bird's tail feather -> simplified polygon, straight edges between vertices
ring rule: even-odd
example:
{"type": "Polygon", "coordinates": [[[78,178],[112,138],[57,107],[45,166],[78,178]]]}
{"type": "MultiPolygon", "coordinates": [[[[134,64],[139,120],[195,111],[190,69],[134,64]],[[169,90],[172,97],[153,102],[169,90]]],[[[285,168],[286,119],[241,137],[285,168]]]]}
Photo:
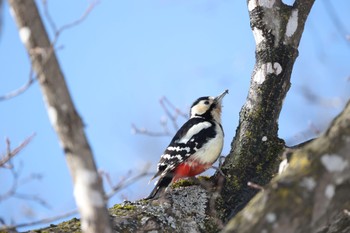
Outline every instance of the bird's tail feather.
{"type": "Polygon", "coordinates": [[[155,188],[152,190],[148,197],[144,198],[144,200],[147,200],[159,197],[165,190],[171,182],[173,178],[172,176],[164,176],[160,177],[156,184],[155,188]]]}

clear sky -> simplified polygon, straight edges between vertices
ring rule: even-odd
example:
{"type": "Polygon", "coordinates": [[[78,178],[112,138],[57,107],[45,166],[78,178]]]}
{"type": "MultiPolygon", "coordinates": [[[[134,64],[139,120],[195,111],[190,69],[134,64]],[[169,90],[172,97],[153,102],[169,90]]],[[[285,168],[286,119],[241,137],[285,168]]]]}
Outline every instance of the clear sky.
{"type": "MultiPolygon", "coordinates": [[[[99,169],[108,172],[113,182],[118,183],[121,179],[135,175],[148,163],[152,164],[152,172],[161,154],[171,138],[167,137],[153,137],[132,134],[131,123],[155,131],[161,131],[160,122],[165,114],[158,101],[165,95],[176,106],[186,112],[196,98],[209,95],[217,95],[227,88],[231,93],[224,98],[223,125],[226,134],[223,155],[227,154],[237,126],[239,111],[247,96],[251,73],[254,65],[254,40],[250,29],[246,1],[210,0],[192,0],[112,1],[102,0],[94,9],[85,21],[78,26],[63,33],[57,43],[61,47],[57,54],[76,106],[86,125],[86,129],[99,169]]],[[[350,41],[345,38],[350,35],[350,0],[320,0],[315,3],[306,26],[292,78],[292,85],[281,114],[279,135],[291,146],[314,136],[325,128],[333,117],[342,109],[350,94],[350,41]],[[334,23],[334,17],[329,17],[333,12],[325,2],[332,2],[336,16],[344,27],[334,23]]],[[[8,223],[12,222],[21,223],[56,215],[75,208],[71,180],[65,161],[64,155],[58,143],[56,134],[50,125],[38,84],[36,83],[23,94],[11,100],[0,102],[1,115],[0,132],[0,153],[6,152],[5,137],[11,140],[13,147],[35,132],[35,138],[13,161],[23,183],[17,188],[20,193],[39,196],[48,203],[49,209],[35,202],[13,198],[0,202],[0,217],[8,223]],[[40,174],[43,179],[25,182],[32,174],[40,174]]],[[[0,40],[0,96],[24,84],[28,79],[30,67],[24,46],[20,42],[16,26],[5,3],[2,16],[3,25],[0,40]]],[[[90,1],[48,1],[51,16],[59,27],[80,17],[90,1]]],[[[120,202],[124,199],[133,200],[146,196],[153,186],[148,184],[148,176],[117,194],[109,201],[109,206],[120,202]]],[[[7,191],[13,182],[11,174],[8,170],[0,169],[0,195],[7,191]]],[[[183,123],[185,119],[180,119],[179,124],[183,123]]]]}

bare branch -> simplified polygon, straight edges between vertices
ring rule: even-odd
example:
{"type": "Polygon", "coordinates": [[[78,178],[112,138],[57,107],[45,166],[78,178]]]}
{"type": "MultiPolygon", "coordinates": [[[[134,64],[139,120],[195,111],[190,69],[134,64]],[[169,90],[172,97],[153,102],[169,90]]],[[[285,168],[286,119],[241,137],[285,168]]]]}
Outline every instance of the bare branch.
{"type": "Polygon", "coordinates": [[[168,123],[167,118],[169,118],[172,123],[175,130],[175,131],[179,129],[179,127],[177,123],[177,121],[179,117],[180,116],[186,119],[188,118],[188,115],[186,114],[178,108],[173,105],[166,97],[162,97],[159,102],[162,108],[166,115],[166,117],[161,119],[160,123],[163,129],[163,132],[157,132],[151,131],[145,128],[139,128],[134,124],[132,124],[132,132],[135,134],[141,134],[149,136],[171,136],[172,134],[169,129],[168,127],[168,123]]]}
{"type": "Polygon", "coordinates": [[[335,11],[333,4],[333,2],[328,0],[324,0],[322,1],[325,7],[325,9],[338,33],[348,46],[350,46],[350,44],[347,37],[348,34],[345,26],[340,19],[335,11]]]}
{"type": "Polygon", "coordinates": [[[264,187],[261,186],[257,184],[252,182],[248,182],[247,185],[252,188],[256,189],[260,191],[264,191],[264,187]]]}
{"type": "Polygon", "coordinates": [[[76,210],[69,211],[60,215],[55,216],[53,217],[41,219],[39,220],[26,223],[22,223],[13,225],[6,226],[3,221],[1,224],[5,225],[5,226],[0,228],[0,231],[4,231],[13,230],[17,228],[33,226],[41,224],[51,223],[58,220],[69,217],[78,213],[79,212],[75,209],[76,210]]]}
{"type": "Polygon", "coordinates": [[[34,137],[35,135],[35,133],[34,133],[23,141],[20,145],[15,148],[16,149],[11,150],[10,140],[8,138],[6,139],[7,149],[6,155],[2,156],[2,157],[0,160],[0,167],[4,167],[6,163],[10,160],[16,155],[25,147],[27,146],[34,137]]]}
{"type": "MultiPolygon", "coordinates": [[[[138,180],[146,176],[153,175],[149,173],[148,174],[149,166],[150,165],[146,165],[144,169],[136,176],[129,179],[122,179],[117,185],[113,185],[109,175],[107,172],[101,171],[98,173],[102,176],[105,177],[108,183],[111,187],[111,190],[107,197],[109,199],[114,196],[118,192],[119,192],[123,189],[134,183],[138,180]]],[[[0,219],[0,224],[5,225],[2,227],[0,227],[0,232],[3,231],[13,230],[17,228],[33,226],[41,224],[51,223],[58,220],[69,217],[78,213],[78,209],[74,209],[63,214],[30,222],[10,225],[6,225],[4,220],[0,219]]],[[[14,197],[31,201],[35,201],[44,206],[50,208],[47,202],[35,195],[29,195],[16,193],[15,191],[11,191],[8,195],[14,197]]],[[[28,178],[38,178],[42,177],[35,174],[28,178]]],[[[130,177],[129,173],[126,177],[130,177]]],[[[16,176],[19,175],[15,172],[16,176]]],[[[0,199],[1,202],[1,196],[0,199]]]]}
{"type": "Polygon", "coordinates": [[[47,1],[48,0],[42,0],[42,2],[44,9],[44,14],[49,24],[55,35],[53,40],[52,45],[53,46],[55,45],[61,33],[68,29],[75,27],[82,23],[84,21],[85,21],[88,16],[95,7],[101,1],[97,0],[96,0],[90,3],[87,8],[81,16],[81,17],[72,22],[66,24],[57,29],[57,27],[49,12],[47,1]]]}
{"type": "Polygon", "coordinates": [[[170,132],[166,131],[160,132],[156,132],[150,131],[145,128],[139,128],[134,124],[131,125],[132,129],[132,133],[137,134],[141,134],[149,136],[157,136],[155,137],[162,136],[170,136],[171,134],[170,132]]]}
{"type": "MultiPolygon", "coordinates": [[[[74,191],[76,203],[78,207],[81,219],[81,228],[83,232],[111,232],[111,225],[107,209],[106,210],[105,194],[103,189],[101,180],[98,174],[92,151],[84,131],[84,125],[73,102],[69,91],[61,68],[58,62],[53,45],[56,43],[57,37],[51,42],[40,15],[38,9],[34,0],[28,0],[24,1],[16,0],[8,0],[10,6],[13,10],[13,15],[20,31],[23,30],[30,31],[30,36],[21,39],[30,56],[34,71],[38,74],[38,78],[45,102],[51,123],[57,134],[66,156],[67,164],[73,178],[74,191]],[[38,53],[33,53],[33,51],[38,51],[38,53]]],[[[81,19],[59,29],[58,35],[64,30],[76,25],[83,20],[87,16],[83,16],[81,19]]]]}
{"type": "Polygon", "coordinates": [[[163,109],[166,114],[171,120],[172,123],[175,130],[178,130],[179,128],[177,124],[177,120],[178,116],[181,116],[187,119],[187,114],[183,113],[180,109],[176,107],[165,97],[164,97],[160,99],[160,103],[163,109]],[[169,111],[168,107],[175,113],[173,114],[169,111]]]}
{"type": "Polygon", "coordinates": [[[137,175],[131,178],[123,179],[117,184],[113,186],[111,191],[106,195],[106,198],[109,199],[122,189],[123,189],[134,183],[138,180],[146,176],[154,175],[153,174],[148,172],[150,165],[151,164],[147,164],[141,172],[137,175]]]}
{"type": "Polygon", "coordinates": [[[8,93],[4,95],[0,96],[0,101],[8,100],[17,96],[21,94],[27,90],[34,82],[36,80],[33,76],[33,70],[31,69],[29,76],[29,78],[25,84],[21,87],[8,93]]]}
{"type": "MultiPolygon", "coordinates": [[[[55,35],[50,47],[45,49],[36,47],[38,48],[31,49],[30,54],[37,53],[41,54],[42,56],[47,58],[50,57],[59,38],[62,32],[73,27],[77,26],[83,22],[88,16],[94,8],[99,2],[98,0],[91,2],[81,17],[74,21],[70,23],[64,25],[58,29],[57,28],[49,12],[48,7],[47,0],[41,0],[44,8],[44,14],[47,20],[55,35]]],[[[33,76],[33,69],[31,68],[28,81],[24,85],[19,88],[1,96],[0,97],[0,101],[8,100],[17,96],[18,96],[28,90],[30,86],[34,83],[38,76],[38,75],[33,76]]],[[[46,64],[46,60],[42,63],[46,64]]]]}

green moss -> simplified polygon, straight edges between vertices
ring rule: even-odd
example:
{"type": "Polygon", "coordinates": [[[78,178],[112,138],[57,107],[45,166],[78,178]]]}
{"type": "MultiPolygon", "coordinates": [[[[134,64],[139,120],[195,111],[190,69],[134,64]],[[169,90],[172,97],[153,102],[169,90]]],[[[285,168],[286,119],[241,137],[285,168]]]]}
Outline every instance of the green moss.
{"type": "Polygon", "coordinates": [[[213,219],[209,218],[210,219],[206,219],[204,223],[205,231],[207,233],[215,233],[219,231],[219,227],[218,225],[213,219]]]}
{"type": "Polygon", "coordinates": [[[72,219],[72,220],[64,222],[56,226],[58,227],[58,228],[63,230],[67,232],[81,232],[81,223],[79,219],[75,218],[72,219]]]}
{"type": "Polygon", "coordinates": [[[29,232],[34,233],[45,233],[56,232],[63,233],[67,232],[72,233],[80,233],[81,231],[81,224],[79,219],[75,218],[72,219],[61,223],[57,225],[51,224],[49,227],[37,230],[31,231],[29,232]]]}
{"type": "Polygon", "coordinates": [[[109,209],[120,210],[133,210],[137,208],[133,205],[123,204],[117,204],[115,205],[111,208],[109,209]]]}
{"type": "Polygon", "coordinates": [[[116,215],[121,216],[130,214],[130,211],[132,211],[136,210],[136,206],[134,205],[124,203],[122,204],[117,204],[110,208],[109,207],[109,212],[116,215]]]}
{"type": "Polygon", "coordinates": [[[197,178],[200,182],[205,181],[206,182],[210,181],[211,177],[209,176],[198,176],[197,178]]]}
{"type": "Polygon", "coordinates": [[[174,188],[184,187],[191,186],[196,184],[194,180],[190,179],[180,179],[176,181],[177,182],[172,183],[171,187],[174,188]]]}
{"type": "Polygon", "coordinates": [[[259,175],[262,171],[263,173],[263,165],[262,164],[258,164],[256,167],[256,171],[259,175]]]}

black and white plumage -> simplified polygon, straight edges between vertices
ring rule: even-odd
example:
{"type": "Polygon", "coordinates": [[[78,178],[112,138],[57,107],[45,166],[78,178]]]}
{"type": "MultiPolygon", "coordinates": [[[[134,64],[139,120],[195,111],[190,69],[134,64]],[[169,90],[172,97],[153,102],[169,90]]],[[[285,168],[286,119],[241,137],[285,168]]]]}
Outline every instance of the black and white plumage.
{"type": "Polygon", "coordinates": [[[190,112],[190,119],[179,129],[162,155],[157,167],[157,172],[152,179],[160,176],[154,189],[146,199],[150,199],[159,195],[161,191],[166,189],[171,182],[183,177],[190,177],[201,173],[210,168],[220,155],[223,147],[223,143],[224,133],[221,124],[221,119],[222,99],[229,92],[226,89],[222,94],[216,97],[203,97],[199,98],[192,104],[190,112]]]}

